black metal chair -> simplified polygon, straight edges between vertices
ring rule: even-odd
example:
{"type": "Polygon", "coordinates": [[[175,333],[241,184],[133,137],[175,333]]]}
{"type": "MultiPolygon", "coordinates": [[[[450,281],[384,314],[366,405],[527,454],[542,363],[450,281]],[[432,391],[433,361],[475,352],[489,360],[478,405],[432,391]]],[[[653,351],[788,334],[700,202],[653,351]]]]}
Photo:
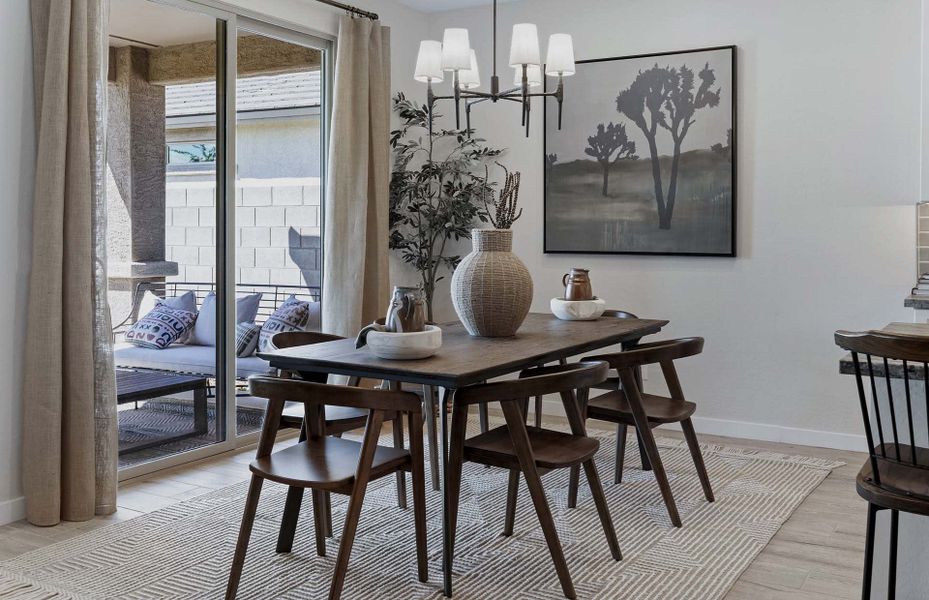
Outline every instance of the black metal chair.
{"type": "Polygon", "coordinates": [[[891,510],[887,598],[894,600],[896,589],[898,525],[900,511],[921,515],[929,515],[929,448],[924,447],[929,436],[929,414],[923,419],[914,419],[913,404],[918,401],[929,411],[929,342],[926,338],[872,331],[859,333],[838,330],[835,334],[835,344],[851,352],[865,433],[869,449],[869,459],[862,467],[856,479],[857,493],[868,502],[868,516],[862,596],[865,600],[871,597],[876,513],[882,510],[891,510]],[[915,398],[911,388],[915,377],[923,383],[923,398],[915,398]],[[894,395],[894,373],[901,375],[904,393],[894,395]],[[868,388],[871,397],[868,403],[868,388]]]}

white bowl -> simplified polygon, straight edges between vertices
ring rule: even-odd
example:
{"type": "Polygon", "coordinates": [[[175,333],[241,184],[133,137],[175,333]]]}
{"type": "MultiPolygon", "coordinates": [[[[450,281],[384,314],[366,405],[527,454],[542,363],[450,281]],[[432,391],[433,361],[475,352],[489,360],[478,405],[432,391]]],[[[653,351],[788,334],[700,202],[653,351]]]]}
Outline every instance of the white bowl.
{"type": "Polygon", "coordinates": [[[563,298],[553,298],[550,302],[550,308],[552,313],[558,318],[564,320],[596,320],[602,315],[606,307],[606,302],[602,299],[595,297],[591,300],[581,300],[577,301],[567,300],[563,298]]]}
{"type": "Polygon", "coordinates": [[[403,360],[422,359],[434,355],[442,345],[442,331],[439,327],[432,325],[426,325],[426,330],[421,332],[400,333],[377,330],[369,331],[366,338],[367,344],[374,355],[384,359],[403,360]]]}

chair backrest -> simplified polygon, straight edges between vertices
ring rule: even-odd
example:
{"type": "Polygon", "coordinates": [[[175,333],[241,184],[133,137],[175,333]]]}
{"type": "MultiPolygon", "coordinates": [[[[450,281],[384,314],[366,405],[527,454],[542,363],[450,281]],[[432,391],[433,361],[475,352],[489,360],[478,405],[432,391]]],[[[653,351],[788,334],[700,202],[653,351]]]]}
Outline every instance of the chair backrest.
{"type": "Polygon", "coordinates": [[[583,361],[576,363],[546,367],[524,372],[527,376],[517,379],[469,386],[458,390],[455,401],[463,405],[484,403],[496,401],[523,400],[530,397],[550,394],[571,392],[577,389],[585,389],[603,382],[607,379],[609,368],[606,362],[599,361],[583,361]]]}
{"type": "Polygon", "coordinates": [[[871,331],[867,332],[840,331],[835,332],[835,343],[842,348],[850,351],[856,379],[860,407],[868,445],[874,483],[882,487],[929,499],[929,452],[926,442],[929,437],[929,340],[923,337],[871,331]],[[902,390],[894,394],[893,373],[902,371],[902,390]],[[918,400],[926,410],[925,418],[914,418],[913,406],[918,400]],[[923,391],[920,398],[914,397],[913,381],[922,379],[923,391]],[[866,388],[870,389],[871,405],[869,410],[866,388]]]}
{"type": "MultiPolygon", "coordinates": [[[[636,315],[627,311],[615,309],[607,309],[602,313],[601,318],[638,319],[636,315]]],[[[633,348],[637,345],[641,338],[636,338],[621,343],[621,349],[626,350],[633,348]]]]}
{"type": "Polygon", "coordinates": [[[335,335],[309,331],[292,331],[288,332],[280,332],[274,335],[271,340],[271,344],[274,348],[281,349],[339,340],[345,339],[343,337],[335,335]]]}

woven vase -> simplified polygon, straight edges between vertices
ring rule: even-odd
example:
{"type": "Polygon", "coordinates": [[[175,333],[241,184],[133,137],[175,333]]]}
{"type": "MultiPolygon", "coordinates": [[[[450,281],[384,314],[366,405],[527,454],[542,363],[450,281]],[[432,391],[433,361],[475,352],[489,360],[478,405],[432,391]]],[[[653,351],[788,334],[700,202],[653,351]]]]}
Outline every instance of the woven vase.
{"type": "Polygon", "coordinates": [[[451,281],[451,294],[455,310],[466,329],[472,336],[491,337],[508,337],[514,335],[528,314],[533,294],[533,284],[528,270],[519,258],[512,253],[512,231],[497,229],[472,229],[473,251],[462,260],[454,272],[451,281]]]}

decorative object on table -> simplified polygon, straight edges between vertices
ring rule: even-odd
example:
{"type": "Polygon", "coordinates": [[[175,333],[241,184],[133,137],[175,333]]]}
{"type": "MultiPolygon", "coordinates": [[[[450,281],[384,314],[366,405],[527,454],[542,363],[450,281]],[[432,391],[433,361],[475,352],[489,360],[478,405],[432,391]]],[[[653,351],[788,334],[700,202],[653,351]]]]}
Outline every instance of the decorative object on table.
{"type": "Polygon", "coordinates": [[[470,230],[475,221],[487,222],[487,216],[482,212],[483,201],[492,185],[475,171],[487,160],[500,155],[502,151],[488,147],[483,140],[456,129],[430,129],[428,110],[398,94],[394,99],[394,110],[402,121],[401,127],[391,132],[390,144],[393,150],[394,164],[390,185],[389,248],[400,251],[401,258],[419,272],[426,303],[427,321],[434,321],[433,300],[437,283],[443,279],[443,271],[456,268],[461,257],[450,253],[447,247],[449,241],[470,237],[470,230]]]}
{"type": "Polygon", "coordinates": [[[512,231],[507,229],[474,229],[472,233],[473,251],[463,259],[453,273],[451,289],[454,308],[462,323],[471,335],[485,337],[508,337],[514,335],[528,314],[533,294],[533,284],[529,271],[518,257],[512,253],[512,231]]]}
{"type": "Polygon", "coordinates": [[[562,284],[565,286],[564,300],[577,301],[585,301],[594,299],[589,275],[589,269],[585,269],[576,267],[572,267],[571,271],[563,276],[562,284]]]}
{"type": "Polygon", "coordinates": [[[548,253],[589,253],[736,256],[735,46],[721,47],[577,62],[576,91],[564,114],[564,129],[557,129],[553,106],[546,106],[544,250],[548,253]]]}
{"type": "Polygon", "coordinates": [[[924,273],[918,278],[917,285],[911,289],[911,294],[915,296],[929,296],[929,273],[924,273]]]}
{"type": "Polygon", "coordinates": [[[489,184],[484,187],[492,202],[484,198],[487,218],[495,228],[486,230],[472,230],[473,251],[461,261],[452,276],[452,299],[455,310],[470,335],[486,337],[508,337],[514,335],[528,313],[532,298],[533,286],[529,271],[518,257],[512,253],[512,225],[522,214],[522,209],[517,210],[521,173],[509,171],[498,163],[504,170],[505,176],[504,184],[495,198],[489,184]]]}
{"type": "Polygon", "coordinates": [[[375,356],[386,359],[397,360],[410,360],[427,358],[434,355],[442,346],[442,330],[436,325],[425,325],[424,331],[403,333],[388,331],[384,325],[373,324],[364,328],[356,341],[356,349],[367,345],[375,356]]]}
{"type": "Polygon", "coordinates": [[[602,315],[606,307],[605,300],[595,297],[588,300],[567,300],[563,298],[552,298],[550,302],[550,308],[552,313],[561,320],[596,320],[602,315]]]}
{"type": "Polygon", "coordinates": [[[410,287],[394,286],[392,297],[385,321],[385,325],[388,331],[397,332],[419,332],[425,329],[425,302],[421,288],[416,287],[410,287]]]}
{"type": "Polygon", "coordinates": [[[530,88],[542,85],[542,65],[537,26],[530,23],[514,24],[508,64],[515,69],[514,87],[502,90],[497,72],[497,1],[493,1],[493,15],[492,74],[489,92],[477,91],[480,81],[477,55],[470,45],[468,29],[450,28],[444,30],[443,41],[425,40],[420,43],[413,79],[427,84],[427,105],[430,109],[428,117],[430,130],[433,124],[433,110],[436,100],[454,100],[456,128],[460,128],[461,102],[465,101],[466,129],[470,131],[470,114],[472,105],[490,100],[493,104],[502,99],[520,102],[522,123],[528,138],[531,97],[552,97],[557,101],[558,121],[560,129],[563,100],[563,78],[575,74],[575,65],[572,36],[562,33],[550,35],[545,63],[545,75],[558,78],[557,90],[553,92],[530,92],[530,88]],[[452,72],[452,96],[435,96],[432,83],[442,83],[446,72],[452,72]]]}

